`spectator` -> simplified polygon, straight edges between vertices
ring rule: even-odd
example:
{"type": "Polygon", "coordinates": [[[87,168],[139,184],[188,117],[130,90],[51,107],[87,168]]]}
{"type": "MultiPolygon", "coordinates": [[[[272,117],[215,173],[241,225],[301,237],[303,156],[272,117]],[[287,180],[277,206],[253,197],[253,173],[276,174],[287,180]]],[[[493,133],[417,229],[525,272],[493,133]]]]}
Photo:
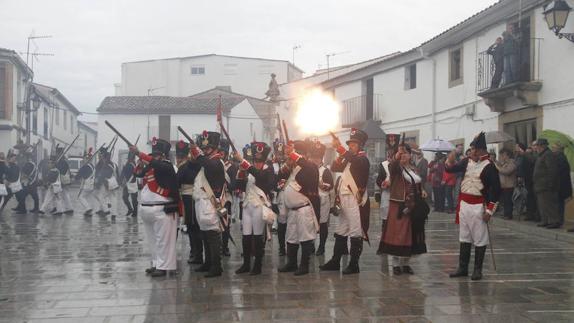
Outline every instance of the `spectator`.
{"type": "Polygon", "coordinates": [[[540,212],[541,222],[538,226],[553,229],[561,227],[558,203],[559,197],[558,191],[560,182],[557,163],[555,155],[548,149],[548,140],[541,138],[536,141],[536,149],[538,153],[538,157],[535,164],[533,177],[534,183],[534,190],[537,196],[538,210],[540,212]]]}
{"type": "Polygon", "coordinates": [[[506,148],[501,150],[499,155],[500,159],[494,163],[498,170],[501,186],[501,200],[503,204],[504,208],[504,218],[510,220],[513,216],[513,197],[514,189],[516,185],[516,170],[517,168],[515,162],[512,158],[512,152],[506,148]]]}
{"type": "MultiPolygon", "coordinates": [[[[456,183],[454,189],[454,200],[457,204],[459,194],[460,192],[460,188],[464,174],[463,172],[457,172],[459,173],[455,173],[456,179],[456,183]]],[[[458,144],[455,149],[456,157],[456,162],[458,162],[465,158],[465,154],[463,156],[464,148],[463,144],[458,144]]]]}
{"type": "Polygon", "coordinates": [[[502,78],[502,74],[504,69],[504,47],[502,38],[498,37],[495,42],[487,49],[487,53],[493,56],[493,60],[495,68],[491,83],[491,90],[499,87],[502,78]]]}
{"type": "Polygon", "coordinates": [[[465,154],[466,158],[470,158],[471,156],[471,149],[467,149],[465,152],[465,154]]]}
{"type": "Polygon", "coordinates": [[[570,170],[570,166],[568,162],[567,158],[563,152],[564,147],[560,143],[556,142],[557,143],[552,144],[552,150],[556,158],[558,171],[559,181],[559,192],[558,190],[559,197],[558,204],[560,220],[560,224],[563,225],[564,223],[565,207],[565,202],[572,197],[572,187],[570,170]]]}
{"type": "Polygon", "coordinates": [[[445,171],[443,174],[443,179],[442,179],[445,191],[446,205],[446,212],[449,213],[453,213],[455,209],[454,202],[454,190],[456,185],[457,179],[457,174],[459,173],[450,173],[445,171]]]}
{"type": "Polygon", "coordinates": [[[524,154],[524,158],[521,164],[521,170],[519,170],[519,174],[523,177],[525,187],[527,191],[526,210],[526,216],[525,220],[539,222],[540,220],[540,216],[538,211],[536,199],[536,195],[534,191],[534,184],[533,179],[534,167],[537,157],[537,153],[535,152],[536,142],[533,142],[531,146],[527,148],[524,154]]]}
{"type": "MultiPolygon", "coordinates": [[[[432,190],[432,186],[427,182],[428,176],[429,164],[422,151],[418,147],[417,145],[412,148],[413,162],[414,166],[415,164],[415,169],[417,173],[421,178],[421,184],[423,188],[426,192],[430,192],[432,190]]],[[[427,204],[429,201],[427,196],[427,198],[427,204]]]]}
{"type": "Polygon", "coordinates": [[[383,161],[379,166],[378,175],[376,181],[377,185],[381,190],[380,206],[381,224],[381,238],[378,249],[376,253],[378,255],[382,255],[382,246],[383,242],[382,235],[385,229],[386,222],[388,218],[389,206],[390,200],[390,193],[389,188],[391,184],[391,178],[389,172],[389,165],[394,159],[395,154],[393,150],[389,150],[387,153],[387,160],[383,161]]]}
{"type": "Polygon", "coordinates": [[[502,33],[503,41],[503,58],[504,62],[503,66],[504,74],[504,84],[510,84],[516,81],[517,71],[517,41],[513,34],[513,29],[512,25],[508,25],[506,31],[502,33]]]}
{"type": "Polygon", "coordinates": [[[445,155],[441,153],[436,153],[434,161],[429,164],[429,166],[431,177],[431,182],[433,190],[434,208],[435,212],[444,212],[445,194],[445,188],[442,182],[443,176],[445,169],[445,155]]]}

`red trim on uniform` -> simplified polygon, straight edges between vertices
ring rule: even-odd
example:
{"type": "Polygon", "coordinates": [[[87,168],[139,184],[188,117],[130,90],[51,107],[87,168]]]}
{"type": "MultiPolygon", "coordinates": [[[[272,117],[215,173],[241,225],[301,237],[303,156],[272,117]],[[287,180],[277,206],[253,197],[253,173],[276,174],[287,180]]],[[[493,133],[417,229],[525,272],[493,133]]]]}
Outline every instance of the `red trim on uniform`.
{"type": "Polygon", "coordinates": [[[343,146],[339,146],[337,149],[337,152],[341,155],[345,154],[347,151],[343,146]]]}
{"type": "Polygon", "coordinates": [[[150,190],[151,191],[164,197],[169,197],[170,195],[170,190],[162,187],[158,184],[155,178],[155,173],[153,168],[151,168],[151,169],[147,171],[143,179],[143,185],[145,186],[147,185],[150,190]]]}
{"type": "Polygon", "coordinates": [[[296,162],[301,158],[303,157],[299,154],[295,152],[291,152],[289,156],[290,159],[296,162]]]}
{"type": "Polygon", "coordinates": [[[140,151],[138,157],[142,160],[147,161],[145,162],[150,162],[153,158],[149,155],[145,153],[141,152],[140,151]]]}
{"type": "Polygon", "coordinates": [[[242,170],[246,170],[250,168],[251,166],[251,165],[248,161],[244,159],[240,164],[240,166],[242,170]]]}
{"type": "Polygon", "coordinates": [[[198,146],[194,146],[194,147],[190,149],[190,151],[193,157],[196,158],[204,153],[202,151],[198,146]]]}
{"type": "Polygon", "coordinates": [[[488,160],[490,159],[490,155],[487,154],[482,156],[478,159],[481,161],[488,160]]]}
{"type": "Polygon", "coordinates": [[[463,201],[469,204],[483,204],[485,200],[483,196],[480,196],[472,195],[460,192],[459,194],[457,206],[456,213],[455,223],[458,224],[460,223],[460,206],[462,201],[463,201]]]}
{"type": "Polygon", "coordinates": [[[359,151],[357,155],[357,156],[366,157],[367,155],[368,154],[364,151],[359,151]]]}

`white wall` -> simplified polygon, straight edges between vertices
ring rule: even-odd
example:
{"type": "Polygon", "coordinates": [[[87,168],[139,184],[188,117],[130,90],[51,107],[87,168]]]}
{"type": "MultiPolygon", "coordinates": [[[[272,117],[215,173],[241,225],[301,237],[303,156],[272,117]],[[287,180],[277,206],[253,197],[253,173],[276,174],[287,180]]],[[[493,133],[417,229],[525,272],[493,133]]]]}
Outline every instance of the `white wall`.
{"type": "Polygon", "coordinates": [[[276,73],[277,83],[285,83],[290,78],[301,78],[301,73],[289,67],[289,62],[251,59],[221,56],[206,56],[194,58],[172,59],[127,63],[122,64],[122,83],[118,92],[125,96],[135,96],[148,95],[148,88],[159,88],[153,91],[152,95],[183,96],[188,96],[211,89],[217,86],[231,86],[232,91],[258,98],[263,98],[268,88],[271,73],[276,73]],[[205,75],[191,75],[191,66],[205,66],[205,75]],[[228,73],[234,68],[235,73],[228,73]],[[233,68],[228,64],[233,64],[233,68]]]}
{"type": "MultiPolygon", "coordinates": [[[[98,129],[97,148],[104,143],[109,143],[115,134],[105,125],[104,121],[107,120],[114,126],[129,140],[134,143],[137,137],[141,134],[138,144],[138,148],[142,151],[151,151],[151,147],[149,143],[153,137],[158,137],[158,114],[152,114],[148,115],[140,114],[98,114],[98,129]]],[[[230,114],[232,117],[228,120],[225,116],[222,121],[227,127],[237,149],[252,141],[253,136],[250,130],[250,124],[253,123],[253,129],[257,136],[257,140],[262,140],[263,124],[247,100],[245,100],[232,109],[230,114]]],[[[201,134],[203,130],[212,131],[219,131],[214,114],[171,114],[171,141],[186,140],[176,128],[180,125],[194,140],[196,134],[201,134]]],[[[120,140],[116,146],[120,149],[127,149],[126,145],[120,140]]]]}

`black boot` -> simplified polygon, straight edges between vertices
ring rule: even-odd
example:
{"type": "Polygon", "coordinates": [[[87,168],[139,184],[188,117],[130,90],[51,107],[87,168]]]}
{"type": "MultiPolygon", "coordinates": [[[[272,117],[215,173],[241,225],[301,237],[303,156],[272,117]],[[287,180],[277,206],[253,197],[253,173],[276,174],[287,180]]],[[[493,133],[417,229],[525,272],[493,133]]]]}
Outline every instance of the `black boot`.
{"type": "Polygon", "coordinates": [[[326,263],[320,266],[320,269],[324,271],[336,271],[340,270],[340,261],[345,249],[347,248],[346,241],[347,241],[347,237],[335,234],[335,244],[333,250],[333,255],[331,259],[326,263]]]}
{"type": "Polygon", "coordinates": [[[203,277],[207,278],[222,276],[221,257],[221,246],[222,242],[221,233],[217,231],[208,231],[208,247],[210,256],[210,260],[211,264],[210,263],[209,272],[203,277]]]}
{"type": "Polygon", "coordinates": [[[253,267],[250,273],[250,275],[257,275],[261,274],[262,270],[262,261],[264,254],[264,239],[262,235],[254,235],[253,238],[254,242],[254,246],[255,258],[253,267]]]}
{"type": "Polygon", "coordinates": [[[360,237],[355,237],[351,239],[351,245],[350,254],[351,258],[347,267],[343,271],[343,275],[351,274],[360,273],[359,266],[359,259],[362,252],[363,246],[363,239],[360,237]]]}
{"type": "Polygon", "coordinates": [[[320,233],[319,231],[320,241],[319,246],[315,255],[318,256],[324,255],[325,249],[325,245],[328,235],[328,223],[321,223],[320,226],[320,233]]]}
{"type": "Polygon", "coordinates": [[[196,269],[195,268],[195,272],[207,272],[210,270],[211,260],[211,256],[208,238],[208,232],[206,231],[201,231],[201,239],[203,246],[203,247],[205,254],[205,260],[201,266],[196,269]]]}
{"type": "Polygon", "coordinates": [[[299,276],[304,275],[309,273],[309,268],[310,258],[313,253],[314,244],[314,240],[310,240],[301,243],[302,254],[300,263],[297,269],[294,274],[295,276],[299,276]]]}
{"type": "Polygon", "coordinates": [[[279,247],[279,256],[285,256],[286,252],[285,241],[287,225],[286,223],[278,223],[277,234],[278,241],[279,247]]]}
{"type": "Polygon", "coordinates": [[[252,235],[243,235],[242,238],[242,247],[243,263],[241,267],[235,271],[236,274],[240,274],[250,272],[251,252],[252,235]]]}
{"type": "Polygon", "coordinates": [[[481,280],[482,278],[482,268],[487,246],[483,246],[481,247],[475,247],[475,251],[474,270],[470,280],[474,280],[472,281],[481,280]]]}
{"type": "Polygon", "coordinates": [[[296,244],[287,243],[287,261],[284,266],[278,269],[279,272],[293,272],[298,269],[297,268],[297,255],[299,247],[299,246],[300,245],[296,244]]]}
{"type": "Polygon", "coordinates": [[[459,263],[458,268],[456,272],[450,274],[449,277],[453,278],[458,277],[464,277],[468,276],[468,267],[470,259],[471,251],[471,243],[460,242],[459,261],[459,263]]]}

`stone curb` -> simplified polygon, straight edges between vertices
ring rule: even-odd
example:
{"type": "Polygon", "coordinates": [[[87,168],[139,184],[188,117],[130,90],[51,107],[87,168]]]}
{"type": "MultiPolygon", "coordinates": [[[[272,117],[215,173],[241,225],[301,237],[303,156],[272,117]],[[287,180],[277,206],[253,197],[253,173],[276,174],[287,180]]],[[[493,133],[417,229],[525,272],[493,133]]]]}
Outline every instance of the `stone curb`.
{"type": "Polygon", "coordinates": [[[520,221],[514,220],[505,220],[500,218],[492,217],[492,224],[495,226],[508,229],[527,234],[531,234],[548,239],[564,242],[573,243],[574,245],[574,233],[569,233],[562,229],[548,229],[537,227],[535,223],[531,222],[520,221]]]}

